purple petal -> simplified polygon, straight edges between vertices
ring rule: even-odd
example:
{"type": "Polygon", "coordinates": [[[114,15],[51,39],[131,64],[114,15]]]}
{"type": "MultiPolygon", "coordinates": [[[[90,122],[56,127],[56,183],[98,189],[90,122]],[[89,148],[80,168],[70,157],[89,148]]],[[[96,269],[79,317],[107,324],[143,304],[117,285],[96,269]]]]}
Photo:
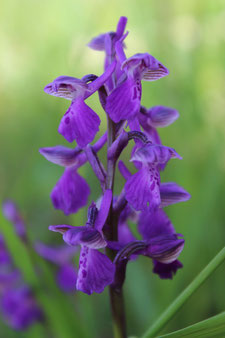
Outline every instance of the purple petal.
{"type": "MultiPolygon", "coordinates": [[[[14,271],[0,272],[0,290],[5,290],[3,289],[8,288],[14,285],[18,282],[21,277],[20,272],[17,270],[14,271]]],[[[2,266],[1,267],[2,269],[2,266]]]]}
{"type": "Polygon", "coordinates": [[[108,215],[112,200],[112,192],[109,188],[108,190],[106,190],[102,198],[101,204],[95,223],[95,228],[99,231],[101,231],[107,219],[108,215]]]}
{"type": "MultiPolygon", "coordinates": [[[[116,65],[114,72],[114,76],[117,80],[118,84],[124,82],[126,78],[126,76],[125,72],[121,70],[121,66],[120,62],[117,62],[116,65]]],[[[114,88],[114,80],[111,75],[111,77],[107,80],[106,85],[108,89],[109,94],[114,88]]],[[[106,56],[105,63],[105,69],[107,69],[111,63],[111,56],[107,57],[106,56]]],[[[104,108],[105,110],[105,105],[104,108]]],[[[110,41],[111,43],[111,40],[110,41]]]]}
{"type": "Polygon", "coordinates": [[[93,150],[96,152],[97,152],[102,149],[102,148],[105,144],[107,141],[107,132],[104,132],[106,133],[102,135],[96,142],[93,146],[93,150]]]}
{"type": "Polygon", "coordinates": [[[106,247],[107,244],[103,237],[101,233],[95,229],[90,227],[91,226],[85,226],[81,227],[74,227],[70,229],[63,234],[63,240],[69,245],[73,246],[80,245],[84,245],[90,248],[96,249],[100,249],[101,248],[106,247]]]}
{"type": "Polygon", "coordinates": [[[38,307],[29,289],[25,287],[17,289],[8,289],[2,294],[1,304],[3,315],[7,321],[9,325],[18,330],[22,330],[26,329],[37,321],[42,320],[42,315],[41,311],[38,307]]]}
{"type": "Polygon", "coordinates": [[[147,111],[144,107],[141,107],[141,111],[138,115],[138,119],[141,126],[143,127],[145,134],[147,134],[149,140],[153,142],[155,144],[162,144],[160,137],[157,131],[154,127],[152,127],[149,121],[150,120],[147,116],[147,113],[142,113],[142,112],[144,108],[144,112],[148,112],[147,111]]]}
{"type": "Polygon", "coordinates": [[[180,186],[178,184],[171,182],[167,182],[169,183],[162,183],[160,186],[161,206],[164,207],[173,204],[186,201],[190,199],[191,195],[185,190],[180,186]]]}
{"type": "Polygon", "coordinates": [[[115,45],[115,49],[117,56],[118,59],[120,64],[121,64],[126,60],[126,56],[124,50],[124,45],[122,41],[118,41],[115,45]]]}
{"type": "Polygon", "coordinates": [[[183,267],[183,266],[180,261],[177,260],[169,264],[164,264],[154,260],[153,262],[154,266],[153,271],[154,273],[158,274],[161,279],[172,279],[175,274],[176,274],[177,270],[183,267]]]}
{"type": "Polygon", "coordinates": [[[131,242],[136,240],[136,239],[132,233],[128,225],[126,224],[120,224],[118,228],[118,241],[123,245],[125,245],[131,242]]]}
{"type": "Polygon", "coordinates": [[[115,159],[115,161],[118,159],[121,153],[126,146],[127,146],[128,142],[128,133],[123,130],[122,131],[121,133],[108,149],[107,156],[108,159],[115,159]]]}
{"type": "Polygon", "coordinates": [[[74,149],[72,149],[62,146],[54,146],[56,147],[52,147],[40,148],[39,151],[47,160],[51,162],[64,167],[75,166],[79,166],[81,157],[80,155],[81,149],[78,147],[74,149]]]}
{"type": "Polygon", "coordinates": [[[127,21],[128,20],[127,17],[123,16],[121,16],[118,22],[116,31],[116,35],[117,39],[120,39],[124,33],[126,27],[127,21]]]}
{"type": "Polygon", "coordinates": [[[149,208],[153,209],[160,205],[160,198],[159,187],[160,179],[158,171],[155,166],[148,167],[144,167],[131,177],[128,179],[125,185],[126,198],[127,200],[135,210],[144,210],[149,208]]]}
{"type": "Polygon", "coordinates": [[[68,225],[50,225],[49,228],[50,231],[57,232],[61,233],[62,235],[66,232],[71,229],[78,228],[76,229],[81,228],[83,229],[83,227],[76,227],[68,225]]]}
{"type": "Polygon", "coordinates": [[[139,122],[137,117],[133,118],[135,119],[129,120],[129,126],[131,131],[137,131],[141,132],[141,130],[139,122]]]}
{"type": "Polygon", "coordinates": [[[55,208],[63,211],[67,215],[77,212],[78,210],[86,205],[88,201],[88,197],[90,193],[90,189],[88,185],[84,179],[73,169],[67,168],[62,176],[52,191],[51,196],[52,202],[55,208]]]}
{"type": "Polygon", "coordinates": [[[95,37],[86,45],[92,49],[99,51],[104,51],[105,49],[105,39],[106,33],[102,34],[101,34],[96,37],[95,37]]]}
{"type": "Polygon", "coordinates": [[[139,220],[138,229],[144,239],[149,240],[156,237],[163,235],[165,236],[173,234],[175,234],[175,230],[170,220],[166,214],[162,209],[156,209],[158,210],[145,211],[140,214],[139,220]]]}
{"type": "Polygon", "coordinates": [[[92,142],[96,134],[99,130],[100,120],[98,116],[90,107],[86,105],[82,98],[77,98],[79,99],[74,100],[68,110],[63,117],[61,121],[58,129],[59,133],[63,135],[68,142],[72,142],[75,140],[80,147],[83,148],[89,143],[92,142]]]}
{"type": "Polygon", "coordinates": [[[120,160],[118,164],[118,168],[121,174],[125,179],[126,180],[128,180],[132,175],[122,160],[120,160]]]}
{"type": "Polygon", "coordinates": [[[62,266],[61,266],[57,274],[57,281],[60,288],[65,292],[74,292],[76,289],[77,273],[74,266],[71,264],[66,264],[62,266]]]}
{"type": "Polygon", "coordinates": [[[44,91],[48,94],[55,96],[64,98],[69,100],[73,100],[74,98],[79,97],[79,96],[84,97],[85,92],[89,90],[87,84],[83,81],[79,79],[67,76],[61,76],[57,78],[53,81],[53,82],[47,85],[44,89],[44,91]]]}
{"type": "Polygon", "coordinates": [[[108,96],[106,106],[106,110],[112,120],[116,123],[120,121],[134,118],[140,108],[141,92],[141,85],[140,81],[136,81],[132,78],[128,78],[127,80],[120,85],[108,96]]]}
{"type": "Polygon", "coordinates": [[[143,128],[149,139],[151,141],[155,144],[161,145],[162,144],[159,134],[156,129],[152,127],[148,127],[147,129],[143,128]]]}
{"type": "MultiPolygon", "coordinates": [[[[38,242],[39,243],[35,243],[35,249],[39,255],[48,260],[58,265],[63,265],[65,264],[73,257],[77,250],[77,248],[71,247],[67,245],[59,246],[54,246],[45,245],[44,243],[38,242]]],[[[65,227],[63,231],[62,228],[59,232],[61,231],[61,233],[65,230],[66,232],[65,227]]]]}
{"type": "Polygon", "coordinates": [[[92,146],[88,145],[87,145],[84,151],[91,166],[93,170],[93,171],[100,182],[102,189],[106,188],[105,187],[106,179],[106,173],[105,169],[103,165],[99,159],[95,151],[94,152],[92,146]]]}
{"type": "Polygon", "coordinates": [[[115,270],[115,266],[107,256],[100,252],[96,250],[83,246],[81,250],[80,256],[79,269],[77,283],[77,289],[89,295],[94,292],[99,293],[103,292],[104,288],[108,285],[112,283],[114,279],[115,270]]]}
{"type": "Polygon", "coordinates": [[[174,122],[179,116],[179,112],[174,109],[168,107],[162,106],[156,106],[154,107],[153,107],[146,112],[148,112],[149,122],[151,125],[152,126],[156,128],[160,127],[164,127],[168,126],[174,122]]]}
{"type": "Polygon", "coordinates": [[[115,61],[113,61],[106,69],[104,73],[95,80],[87,85],[90,91],[88,94],[88,91],[86,96],[85,94],[85,99],[91,95],[96,91],[102,86],[103,86],[110,77],[115,69],[117,62],[115,61]]]}
{"type": "Polygon", "coordinates": [[[182,159],[180,155],[172,148],[160,145],[146,144],[135,152],[131,159],[131,161],[138,161],[144,163],[148,163],[163,164],[168,162],[171,158],[175,158],[182,159]]]}

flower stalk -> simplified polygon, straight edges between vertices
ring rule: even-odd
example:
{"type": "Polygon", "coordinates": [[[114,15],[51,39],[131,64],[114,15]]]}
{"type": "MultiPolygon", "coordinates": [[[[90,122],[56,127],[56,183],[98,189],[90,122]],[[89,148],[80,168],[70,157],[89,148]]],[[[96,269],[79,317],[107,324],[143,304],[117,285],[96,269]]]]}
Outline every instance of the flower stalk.
{"type": "MultiPolygon", "coordinates": [[[[113,284],[109,286],[110,301],[113,323],[114,338],[127,338],[126,331],[126,325],[125,310],[123,292],[122,288],[119,290],[115,288],[113,284]]],[[[109,229],[108,240],[113,241],[118,241],[118,220],[113,209],[113,201],[112,201],[108,217],[108,223],[109,229]]],[[[114,186],[115,168],[115,159],[107,159],[107,181],[106,185],[107,189],[111,189],[113,191],[114,186]]],[[[115,139],[115,127],[113,121],[108,116],[108,150],[115,139]]],[[[106,251],[111,260],[113,261],[115,256],[115,252],[108,248],[106,251]]]]}

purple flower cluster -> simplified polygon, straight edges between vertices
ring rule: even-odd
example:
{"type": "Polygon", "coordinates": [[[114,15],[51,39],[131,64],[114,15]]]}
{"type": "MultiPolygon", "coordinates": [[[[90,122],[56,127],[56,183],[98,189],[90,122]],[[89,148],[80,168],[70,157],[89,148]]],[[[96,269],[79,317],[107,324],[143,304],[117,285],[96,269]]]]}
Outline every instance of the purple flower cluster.
{"type": "Polygon", "coordinates": [[[161,183],[160,174],[170,160],[182,158],[175,150],[162,144],[157,129],[168,126],[179,117],[179,113],[174,109],[162,106],[156,106],[148,109],[141,105],[142,89],[142,81],[155,81],[170,74],[168,69],[154,57],[147,53],[140,53],[127,58],[124,51],[125,47],[124,41],[128,34],[126,30],[127,17],[120,17],[116,31],[102,34],[92,39],[88,46],[92,49],[105,52],[104,72],[99,77],[90,73],[81,79],[64,76],[59,77],[45,87],[45,93],[71,100],[71,105],[61,120],[58,131],[69,142],[76,141],[77,145],[74,149],[61,146],[40,149],[40,153],[48,160],[65,168],[64,173],[52,191],[51,196],[54,207],[61,210],[67,215],[75,213],[81,208],[87,205],[90,192],[87,182],[78,173],[79,168],[89,162],[101,185],[102,195],[96,203],[92,202],[88,209],[87,223],[82,226],[60,225],[50,226],[49,230],[61,233],[65,242],[71,247],[81,247],[76,289],[89,294],[102,292],[107,285],[121,287],[125,277],[125,271],[128,261],[142,255],[149,257],[153,260],[153,272],[158,274],[161,278],[171,278],[182,265],[177,259],[183,248],[184,241],[174,228],[163,209],[168,205],[188,200],[191,196],[181,187],[174,182],[161,183]],[[107,132],[94,142],[101,121],[96,112],[86,104],[84,100],[98,91],[99,100],[105,112],[108,123],[107,132]],[[130,160],[137,170],[133,175],[119,158],[130,141],[135,141],[130,160]],[[113,196],[114,173],[117,166],[126,181],[119,196],[113,196]],[[136,240],[128,225],[129,220],[135,221],[143,240],[136,240]],[[98,156],[98,152],[102,149],[107,141],[107,168],[105,169],[98,156]]]}
{"type": "MultiPolygon", "coordinates": [[[[43,320],[43,314],[35,299],[30,288],[25,284],[19,271],[15,269],[13,263],[2,236],[0,234],[0,311],[8,325],[17,330],[25,330],[37,321],[43,320]]],[[[25,230],[25,226],[16,206],[12,201],[8,200],[3,203],[3,213],[6,219],[13,223],[16,233],[23,241],[26,237],[25,230]]]]}

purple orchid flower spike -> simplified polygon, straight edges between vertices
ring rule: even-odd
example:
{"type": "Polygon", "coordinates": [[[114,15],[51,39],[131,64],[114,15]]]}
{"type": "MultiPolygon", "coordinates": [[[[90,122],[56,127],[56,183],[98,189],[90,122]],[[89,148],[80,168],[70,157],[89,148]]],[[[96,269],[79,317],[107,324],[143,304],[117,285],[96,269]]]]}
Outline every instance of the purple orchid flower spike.
{"type": "Polygon", "coordinates": [[[177,259],[179,255],[183,249],[184,245],[184,240],[177,237],[182,235],[176,234],[174,227],[165,213],[162,209],[157,209],[159,210],[148,212],[141,212],[139,220],[139,231],[146,242],[147,240],[148,246],[145,255],[151,257],[153,260],[154,267],[153,272],[159,274],[160,278],[164,279],[168,278],[171,279],[176,272],[182,265],[177,259]]]}
{"type": "Polygon", "coordinates": [[[99,212],[94,203],[93,202],[89,208],[87,225],[83,226],[75,227],[67,225],[50,226],[49,229],[56,232],[60,232],[63,236],[63,240],[69,245],[74,246],[80,245],[81,249],[78,276],[76,285],[77,289],[85,293],[90,294],[94,292],[101,293],[107,285],[111,284],[113,281],[115,271],[115,267],[109,258],[97,250],[108,246],[103,236],[102,229],[106,221],[111,203],[112,197],[112,190],[106,190],[103,196],[99,212]]]}
{"type": "Polygon", "coordinates": [[[61,76],[57,78],[51,83],[46,86],[44,90],[48,94],[64,98],[72,101],[71,105],[61,121],[58,130],[68,142],[72,142],[75,140],[82,149],[93,140],[98,130],[99,130],[100,120],[98,116],[84,101],[86,99],[100,88],[107,80],[111,75],[115,68],[117,62],[113,62],[106,70],[103,74],[92,82],[87,84],[84,80],[82,80],[66,76],[61,76]]]}
{"type": "MultiPolygon", "coordinates": [[[[64,98],[73,101],[62,119],[58,130],[69,143],[76,140],[77,146],[73,149],[60,146],[40,149],[40,153],[48,160],[65,168],[64,173],[52,191],[51,196],[54,207],[63,210],[66,215],[76,212],[88,203],[90,192],[88,184],[77,172],[87,161],[101,186],[102,195],[96,203],[92,202],[88,209],[87,223],[82,226],[73,226],[65,224],[50,226],[50,230],[61,234],[65,243],[72,249],[80,249],[79,267],[76,277],[76,289],[89,295],[95,292],[100,293],[109,285],[114,324],[116,335],[127,337],[123,309],[122,289],[126,275],[126,268],[129,261],[143,255],[153,259],[153,272],[158,274],[161,278],[171,278],[182,265],[177,259],[184,248],[184,240],[179,237],[170,221],[162,209],[168,205],[188,200],[190,196],[183,188],[172,182],[161,183],[160,174],[172,158],[182,158],[173,148],[164,146],[156,128],[168,126],[180,116],[176,110],[163,106],[156,106],[149,109],[141,106],[142,90],[142,81],[155,81],[168,75],[169,71],[161,62],[148,53],[139,53],[127,58],[125,52],[125,40],[128,34],[126,30],[127,17],[120,17],[116,30],[94,37],[88,45],[92,49],[105,52],[104,73],[99,77],[93,74],[86,75],[81,79],[65,76],[61,76],[44,88],[48,94],[64,98]],[[100,120],[97,114],[87,105],[85,100],[97,91],[101,106],[107,116],[107,132],[95,144],[91,144],[99,130],[100,120]],[[136,169],[133,175],[120,158],[127,149],[130,141],[135,141],[129,158],[136,169]],[[118,197],[113,195],[117,178],[116,173],[117,165],[120,172],[126,181],[118,197]],[[97,153],[107,141],[107,157],[104,163],[97,153]],[[140,235],[134,226],[137,222],[140,235]]],[[[42,248],[44,256],[59,266],[58,283],[66,289],[74,288],[74,269],[68,260],[61,262],[65,254],[52,252],[49,248],[42,248]]]]}
{"type": "Polygon", "coordinates": [[[123,45],[121,41],[116,42],[116,48],[117,54],[121,64],[121,68],[124,72],[126,76],[124,80],[114,89],[107,99],[106,110],[112,120],[117,123],[122,120],[132,120],[139,113],[142,90],[141,83],[142,80],[149,81],[153,81],[165,76],[169,74],[168,69],[164,66],[156,59],[152,56],[147,53],[143,54],[137,54],[127,59],[124,53],[123,49],[123,45]]]}
{"type": "Polygon", "coordinates": [[[2,296],[1,303],[1,307],[3,315],[8,323],[11,327],[17,330],[25,330],[37,321],[41,321],[43,319],[43,315],[41,309],[37,305],[30,290],[26,287],[22,287],[15,289],[6,289],[2,296]]]}
{"type": "Polygon", "coordinates": [[[35,248],[39,255],[53,263],[58,266],[57,277],[56,277],[59,287],[65,292],[74,292],[76,289],[77,272],[75,268],[74,264],[72,264],[72,259],[74,255],[77,251],[77,247],[66,246],[68,245],[54,247],[52,246],[46,245],[40,242],[35,244],[35,248]]]}

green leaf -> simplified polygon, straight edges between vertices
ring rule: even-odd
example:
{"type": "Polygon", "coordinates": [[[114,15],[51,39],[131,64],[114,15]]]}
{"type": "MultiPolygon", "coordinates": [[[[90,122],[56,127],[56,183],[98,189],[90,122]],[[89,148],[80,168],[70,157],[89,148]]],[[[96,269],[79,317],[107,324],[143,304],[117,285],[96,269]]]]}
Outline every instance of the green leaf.
{"type": "Polygon", "coordinates": [[[225,312],[224,312],[220,314],[203,321],[197,323],[180,330],[161,336],[159,337],[172,337],[170,338],[177,337],[205,337],[203,338],[210,337],[215,337],[213,338],[225,336],[225,312]]]}
{"type": "Polygon", "coordinates": [[[157,333],[161,330],[176,313],[184,304],[190,297],[207,279],[215,270],[225,259],[225,246],[211,261],[191,283],[187,287],[175,300],[164,312],[158,319],[145,333],[142,337],[144,338],[151,337],[155,337],[157,333]]]}

